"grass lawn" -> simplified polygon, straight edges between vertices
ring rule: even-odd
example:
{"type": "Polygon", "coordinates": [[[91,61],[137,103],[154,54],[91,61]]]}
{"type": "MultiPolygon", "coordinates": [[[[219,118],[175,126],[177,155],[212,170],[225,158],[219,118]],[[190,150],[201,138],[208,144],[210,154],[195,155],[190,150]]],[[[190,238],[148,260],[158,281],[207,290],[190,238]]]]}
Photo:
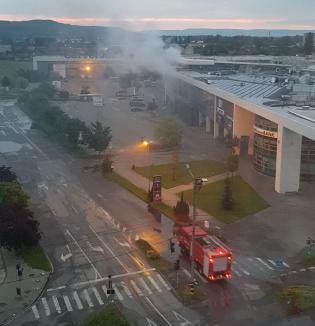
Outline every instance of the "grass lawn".
{"type": "Polygon", "coordinates": [[[150,175],[151,179],[154,175],[162,175],[162,183],[164,188],[171,188],[180,185],[184,184],[188,184],[192,182],[192,177],[189,172],[184,165],[188,163],[190,166],[191,171],[194,176],[209,177],[220,174],[224,173],[226,169],[224,164],[217,161],[202,160],[198,161],[183,162],[178,164],[175,174],[175,180],[173,180],[173,175],[172,164],[155,165],[151,166],[135,167],[135,171],[141,175],[148,178],[150,175]]]}
{"type": "Polygon", "coordinates": [[[17,72],[20,69],[32,69],[32,65],[30,63],[26,62],[18,62],[6,60],[0,60],[0,79],[2,80],[3,77],[6,76],[14,83],[16,78],[18,77],[17,72]]]}
{"type": "Polygon", "coordinates": [[[23,249],[21,253],[21,257],[22,257],[26,264],[35,269],[39,269],[48,272],[52,269],[49,262],[40,245],[39,245],[32,247],[23,249]]]}
{"type": "Polygon", "coordinates": [[[122,315],[118,308],[115,305],[111,304],[105,307],[102,311],[95,314],[84,323],[84,326],[128,326],[129,324],[126,320],[122,315]]]}
{"type": "Polygon", "coordinates": [[[315,307],[315,287],[300,285],[293,286],[287,286],[283,287],[276,292],[276,294],[280,302],[287,312],[289,314],[294,314],[302,312],[310,308],[315,307]]]}
{"type": "Polygon", "coordinates": [[[151,266],[155,268],[162,273],[166,273],[170,272],[173,268],[173,264],[167,260],[160,256],[160,255],[147,241],[143,239],[140,239],[136,241],[135,242],[137,246],[146,256],[146,257],[150,263],[151,266]]]}
{"type": "MultiPolygon", "coordinates": [[[[223,210],[221,207],[221,200],[224,188],[224,180],[220,181],[204,186],[196,197],[197,206],[201,209],[213,216],[224,223],[232,223],[243,217],[257,212],[268,207],[270,205],[256,193],[254,189],[250,186],[239,176],[234,176],[231,184],[232,188],[232,195],[234,200],[235,206],[233,210],[223,210]]],[[[192,190],[184,192],[184,198],[191,203],[192,201],[192,190]]]]}
{"type": "MultiPolygon", "coordinates": [[[[114,172],[115,173],[113,173],[109,175],[110,179],[114,181],[127,190],[135,195],[139,198],[146,202],[148,202],[148,198],[147,193],[146,191],[136,186],[129,181],[118,174],[114,172]]],[[[155,203],[157,204],[152,204],[152,206],[163,214],[171,219],[173,219],[173,211],[172,207],[165,205],[167,204],[161,203],[155,203]]]]}

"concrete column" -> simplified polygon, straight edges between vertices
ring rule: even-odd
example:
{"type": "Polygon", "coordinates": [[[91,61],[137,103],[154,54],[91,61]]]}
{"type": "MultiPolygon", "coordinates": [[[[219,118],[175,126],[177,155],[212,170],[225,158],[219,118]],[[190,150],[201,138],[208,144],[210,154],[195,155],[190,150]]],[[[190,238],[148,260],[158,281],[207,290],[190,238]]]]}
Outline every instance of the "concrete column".
{"type": "Polygon", "coordinates": [[[277,156],[276,163],[275,191],[279,193],[295,192],[299,191],[300,181],[301,154],[302,142],[302,136],[280,125],[278,127],[277,156]]]}
{"type": "Polygon", "coordinates": [[[210,133],[210,128],[211,130],[210,124],[210,120],[209,116],[206,116],[206,132],[209,133],[210,133]]]}
{"type": "Polygon", "coordinates": [[[215,95],[214,100],[214,136],[213,134],[214,138],[220,137],[219,136],[219,126],[217,122],[216,116],[217,112],[217,98],[215,95]]]}
{"type": "Polygon", "coordinates": [[[200,128],[202,125],[202,114],[199,110],[198,113],[198,124],[200,128]]]}

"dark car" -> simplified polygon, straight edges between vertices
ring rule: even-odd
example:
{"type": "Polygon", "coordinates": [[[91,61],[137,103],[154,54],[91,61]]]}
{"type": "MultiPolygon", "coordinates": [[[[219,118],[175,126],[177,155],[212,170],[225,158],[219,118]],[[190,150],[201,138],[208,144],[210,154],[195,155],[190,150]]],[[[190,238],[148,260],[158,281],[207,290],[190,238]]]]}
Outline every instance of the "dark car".
{"type": "Polygon", "coordinates": [[[133,112],[139,112],[145,110],[141,107],[138,107],[134,106],[129,109],[133,112]]]}

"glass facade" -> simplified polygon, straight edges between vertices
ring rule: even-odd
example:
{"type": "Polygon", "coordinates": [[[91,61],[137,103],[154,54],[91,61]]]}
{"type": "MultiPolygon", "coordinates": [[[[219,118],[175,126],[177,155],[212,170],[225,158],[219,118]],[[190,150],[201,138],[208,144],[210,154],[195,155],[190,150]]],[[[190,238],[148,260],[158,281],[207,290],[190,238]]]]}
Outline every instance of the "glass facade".
{"type": "MultiPolygon", "coordinates": [[[[277,124],[262,117],[256,115],[255,122],[254,149],[254,166],[256,170],[266,175],[275,176],[277,147],[277,133],[278,129],[277,124]]],[[[303,136],[302,141],[301,166],[301,180],[315,180],[315,142],[303,136]]]]}

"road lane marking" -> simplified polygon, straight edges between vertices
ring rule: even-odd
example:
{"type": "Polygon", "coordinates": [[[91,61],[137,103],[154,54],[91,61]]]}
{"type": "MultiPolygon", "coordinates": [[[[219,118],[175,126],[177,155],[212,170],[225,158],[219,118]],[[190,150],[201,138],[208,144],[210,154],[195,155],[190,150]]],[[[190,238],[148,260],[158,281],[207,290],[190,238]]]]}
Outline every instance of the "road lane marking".
{"type": "Polygon", "coordinates": [[[314,270],[315,268],[314,266],[310,267],[309,266],[309,270],[314,270]]]}
{"type": "Polygon", "coordinates": [[[100,305],[104,305],[104,303],[99,293],[95,287],[92,288],[92,289],[95,296],[100,305]]]}
{"type": "Polygon", "coordinates": [[[82,310],[83,308],[83,306],[79,297],[77,291],[74,291],[73,293],[73,297],[79,310],[82,310]]]}
{"type": "Polygon", "coordinates": [[[120,283],[124,290],[128,296],[128,297],[132,298],[133,296],[131,292],[127,286],[124,281],[121,281],[120,283]]]}
{"type": "Polygon", "coordinates": [[[285,267],[290,268],[290,265],[285,262],[282,262],[282,263],[285,267]]]}
{"type": "Polygon", "coordinates": [[[172,311],[177,320],[181,322],[180,325],[180,326],[184,326],[191,325],[191,322],[182,316],[182,315],[175,311],[172,311]]]}
{"type": "Polygon", "coordinates": [[[241,277],[241,275],[234,267],[233,272],[239,277],[241,277]]]}
{"type": "Polygon", "coordinates": [[[84,251],[80,246],[76,240],[67,228],[66,232],[72,239],[77,246],[80,250],[84,256],[91,265],[94,270],[96,279],[98,278],[102,278],[101,274],[98,271],[95,266],[87,255],[84,251]]]}
{"type": "Polygon", "coordinates": [[[73,309],[69,299],[68,296],[64,295],[63,296],[63,297],[66,307],[69,312],[73,311],[73,309]]]}
{"type": "Polygon", "coordinates": [[[270,259],[267,260],[274,266],[277,267],[277,265],[275,261],[270,259]]]}
{"type": "Polygon", "coordinates": [[[140,283],[141,283],[143,287],[149,294],[149,295],[153,293],[146,283],[143,279],[144,278],[139,277],[138,279],[140,283]]]}
{"type": "Polygon", "coordinates": [[[55,288],[51,288],[47,289],[47,292],[55,291],[60,290],[66,288],[65,284],[64,286],[62,286],[55,288]]]}
{"type": "Polygon", "coordinates": [[[87,290],[86,288],[83,292],[83,295],[90,308],[94,307],[94,306],[93,302],[92,302],[87,290]]]}
{"type": "Polygon", "coordinates": [[[113,238],[120,246],[122,246],[130,248],[130,244],[127,242],[120,242],[114,235],[113,238]]]}
{"type": "Polygon", "coordinates": [[[133,287],[139,296],[143,296],[143,293],[142,292],[133,280],[130,280],[130,282],[133,287]]]}
{"type": "Polygon", "coordinates": [[[148,297],[145,297],[146,300],[156,312],[167,324],[167,325],[172,326],[172,325],[166,318],[158,309],[152,302],[148,297]]]}
{"type": "Polygon", "coordinates": [[[197,275],[200,280],[204,283],[206,284],[209,282],[206,280],[205,279],[197,270],[194,270],[195,274],[196,275],[197,275]]]}
{"type": "Polygon", "coordinates": [[[98,239],[107,249],[113,256],[117,261],[125,270],[127,273],[128,271],[127,267],[124,264],[115,254],[112,250],[104,241],[96,232],[92,227],[90,224],[89,227],[93,232],[98,239]]]}
{"type": "Polygon", "coordinates": [[[46,316],[50,316],[51,313],[50,310],[47,300],[44,296],[43,298],[41,298],[43,306],[44,306],[44,308],[46,316]]]}
{"type": "Polygon", "coordinates": [[[146,318],[147,323],[148,321],[149,326],[159,326],[157,324],[147,317],[146,318]]]}
{"type": "Polygon", "coordinates": [[[61,314],[61,308],[59,304],[58,298],[54,295],[52,297],[53,302],[55,306],[56,311],[60,314],[61,314]]]}
{"type": "Polygon", "coordinates": [[[250,273],[246,270],[240,266],[239,267],[239,268],[241,271],[241,273],[242,271],[245,275],[250,276],[250,273]]]}
{"type": "Polygon", "coordinates": [[[160,274],[157,274],[157,277],[160,281],[165,287],[167,290],[171,290],[171,288],[169,286],[161,276],[160,274]]]}
{"type": "Polygon", "coordinates": [[[257,261],[258,261],[265,266],[270,270],[274,271],[274,268],[270,266],[264,261],[260,258],[259,257],[255,257],[257,261]]]}
{"type": "Polygon", "coordinates": [[[190,279],[191,275],[191,274],[187,269],[183,268],[183,271],[190,279]]]}
{"type": "Polygon", "coordinates": [[[151,276],[148,276],[148,278],[152,284],[158,292],[162,292],[162,290],[151,276]]]}
{"type": "Polygon", "coordinates": [[[39,319],[40,318],[38,310],[36,306],[34,305],[33,304],[32,309],[35,319],[39,319]]]}
{"type": "Polygon", "coordinates": [[[116,285],[113,285],[113,290],[114,288],[115,293],[120,301],[122,301],[124,299],[122,295],[116,285]]]}
{"type": "Polygon", "coordinates": [[[302,272],[305,272],[306,270],[307,269],[303,268],[298,271],[302,272]]]}

